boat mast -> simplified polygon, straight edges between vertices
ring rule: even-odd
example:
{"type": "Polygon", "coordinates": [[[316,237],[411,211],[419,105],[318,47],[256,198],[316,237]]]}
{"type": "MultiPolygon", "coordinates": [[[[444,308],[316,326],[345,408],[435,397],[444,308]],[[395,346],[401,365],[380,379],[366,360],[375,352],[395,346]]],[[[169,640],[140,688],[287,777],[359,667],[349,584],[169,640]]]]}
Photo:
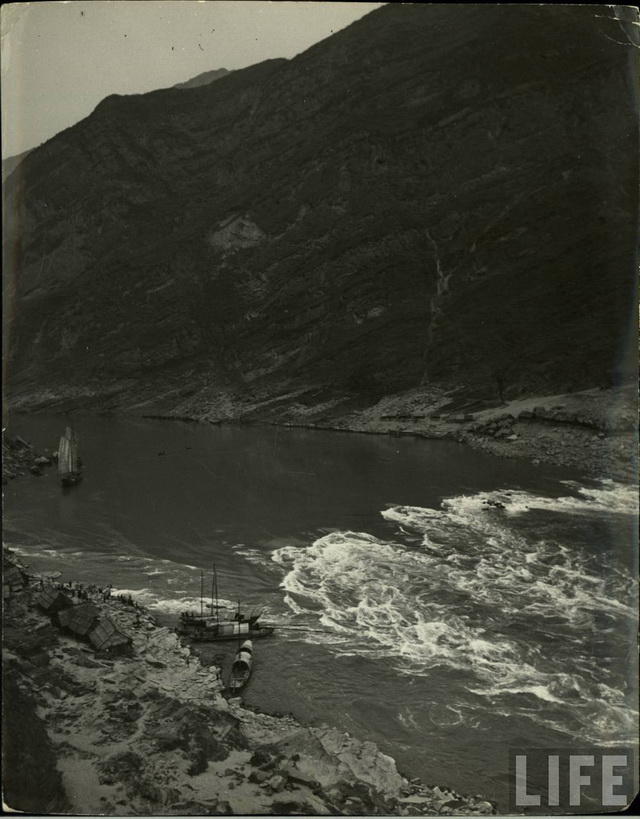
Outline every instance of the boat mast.
{"type": "Polygon", "coordinates": [[[78,473],[77,441],[77,437],[74,431],[69,427],[67,427],[67,433],[69,440],[69,462],[70,472],[74,473],[78,473]]]}
{"type": "Polygon", "coordinates": [[[215,564],[213,564],[212,589],[212,604],[214,595],[215,597],[215,604],[216,624],[220,623],[219,622],[219,616],[218,593],[217,574],[215,564]]]}

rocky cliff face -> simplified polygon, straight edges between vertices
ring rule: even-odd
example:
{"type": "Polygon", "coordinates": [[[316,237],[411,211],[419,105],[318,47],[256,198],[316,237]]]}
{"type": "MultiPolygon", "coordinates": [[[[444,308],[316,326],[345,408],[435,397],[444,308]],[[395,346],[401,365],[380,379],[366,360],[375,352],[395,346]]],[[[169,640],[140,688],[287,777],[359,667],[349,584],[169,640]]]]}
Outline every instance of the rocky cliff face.
{"type": "Polygon", "coordinates": [[[637,129],[634,91],[637,62],[624,25],[604,7],[390,5],[376,11],[290,61],[274,60],[228,74],[207,85],[104,100],[90,117],[30,153],[6,184],[5,268],[10,274],[16,311],[11,343],[10,394],[19,406],[168,411],[218,418],[250,406],[259,417],[292,409],[316,414],[335,402],[365,403],[420,384],[461,384],[481,398],[576,389],[610,383],[621,376],[621,354],[633,321],[637,208],[637,129]]]}

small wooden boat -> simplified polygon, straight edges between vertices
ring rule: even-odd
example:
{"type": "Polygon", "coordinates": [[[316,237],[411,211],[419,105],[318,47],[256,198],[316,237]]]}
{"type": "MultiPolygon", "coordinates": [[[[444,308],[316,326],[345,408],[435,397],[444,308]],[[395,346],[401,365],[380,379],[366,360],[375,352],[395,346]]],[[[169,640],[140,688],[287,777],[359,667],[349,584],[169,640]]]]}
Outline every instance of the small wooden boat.
{"type": "Polygon", "coordinates": [[[61,436],[58,451],[58,475],[63,486],[72,486],[77,484],[82,480],[82,476],[79,463],[77,437],[71,427],[67,426],[64,434],[61,436]]]}
{"type": "Polygon", "coordinates": [[[228,688],[232,694],[237,692],[248,682],[252,668],[252,642],[246,639],[242,644],[238,652],[232,665],[228,688]]]}

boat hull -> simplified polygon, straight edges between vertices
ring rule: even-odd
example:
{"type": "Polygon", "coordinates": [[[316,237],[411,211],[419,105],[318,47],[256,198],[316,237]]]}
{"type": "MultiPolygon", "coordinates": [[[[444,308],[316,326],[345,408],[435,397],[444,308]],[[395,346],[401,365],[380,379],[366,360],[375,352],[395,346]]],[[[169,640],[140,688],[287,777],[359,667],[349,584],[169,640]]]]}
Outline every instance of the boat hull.
{"type": "Polygon", "coordinates": [[[250,674],[248,671],[245,676],[235,676],[230,682],[228,687],[228,691],[232,694],[238,692],[245,686],[249,679],[250,674]]]}
{"type": "Polygon", "coordinates": [[[63,486],[72,486],[76,485],[82,481],[82,473],[69,473],[65,475],[62,475],[60,479],[63,486]]]}
{"type": "Polygon", "coordinates": [[[228,688],[231,693],[235,693],[244,687],[249,680],[252,669],[252,644],[250,640],[246,640],[242,645],[236,656],[235,660],[232,666],[228,688]]]}
{"type": "Polygon", "coordinates": [[[218,642],[236,640],[243,638],[257,639],[269,636],[274,633],[274,628],[267,626],[261,626],[240,634],[220,632],[217,627],[211,627],[204,629],[195,629],[178,627],[176,630],[179,635],[195,642],[218,642]]]}

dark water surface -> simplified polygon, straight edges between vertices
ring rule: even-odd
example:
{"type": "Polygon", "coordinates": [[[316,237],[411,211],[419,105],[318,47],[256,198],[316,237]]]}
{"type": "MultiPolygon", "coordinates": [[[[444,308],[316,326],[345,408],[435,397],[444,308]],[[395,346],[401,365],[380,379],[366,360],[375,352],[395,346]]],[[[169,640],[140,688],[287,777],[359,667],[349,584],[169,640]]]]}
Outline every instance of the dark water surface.
{"type": "MultiPolygon", "coordinates": [[[[179,422],[75,418],[85,470],[84,483],[64,492],[51,468],[43,478],[22,477],[6,485],[4,537],[36,570],[61,570],[63,578],[113,586],[149,605],[162,622],[173,623],[180,609],[200,607],[200,571],[204,569],[208,593],[213,562],[218,568],[220,593],[230,607],[240,598],[244,608],[264,607],[263,621],[280,627],[272,638],[254,643],[255,667],[244,701],[267,711],[290,712],[307,724],[329,723],[375,743],[395,757],[403,774],[496,800],[507,811],[508,747],[566,747],[623,743],[635,737],[637,718],[633,660],[636,492],[612,482],[587,482],[568,470],[497,459],[452,442],[272,428],[213,427],[179,422]],[[506,508],[487,505],[497,498],[506,508]]],[[[40,448],[54,450],[68,417],[14,416],[10,428],[40,448]]],[[[223,645],[204,649],[206,659],[230,662],[232,651],[223,645]]]]}

